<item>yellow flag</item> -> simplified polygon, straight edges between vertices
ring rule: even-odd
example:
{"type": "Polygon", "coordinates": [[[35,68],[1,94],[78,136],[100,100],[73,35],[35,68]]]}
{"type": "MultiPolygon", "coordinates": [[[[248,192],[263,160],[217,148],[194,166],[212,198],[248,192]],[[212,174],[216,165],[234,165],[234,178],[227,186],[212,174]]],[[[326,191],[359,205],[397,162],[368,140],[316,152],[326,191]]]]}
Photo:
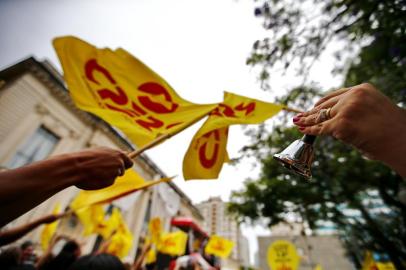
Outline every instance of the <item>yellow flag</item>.
{"type": "Polygon", "coordinates": [[[144,246],[145,245],[153,244],[149,250],[146,255],[145,260],[145,264],[150,264],[156,262],[156,246],[148,236],[145,240],[144,246]]]}
{"type": "Polygon", "coordinates": [[[161,220],[159,217],[155,217],[150,220],[148,228],[151,235],[151,242],[156,245],[160,244],[159,243],[162,232],[162,227],[161,220]]]}
{"type": "Polygon", "coordinates": [[[102,205],[98,204],[94,204],[96,205],[91,205],[87,207],[76,210],[75,209],[75,213],[79,219],[84,228],[83,235],[87,236],[94,233],[99,233],[107,227],[107,225],[104,219],[105,215],[105,213],[102,205]]]}
{"type": "Polygon", "coordinates": [[[228,157],[226,149],[228,134],[228,126],[236,124],[255,124],[260,123],[273,116],[282,110],[285,106],[265,102],[225,92],[224,101],[216,109],[211,112],[210,116],[194,136],[185,156],[183,162],[183,174],[185,180],[192,179],[213,179],[217,178],[224,162],[228,162],[228,157]]]}
{"type": "Polygon", "coordinates": [[[118,209],[116,208],[115,208],[112,215],[115,215],[118,223],[118,225],[113,235],[110,240],[111,242],[107,248],[107,252],[117,256],[121,258],[123,258],[128,255],[133,243],[133,236],[131,232],[130,232],[121,215],[118,209]]]}
{"type": "Polygon", "coordinates": [[[227,258],[231,253],[234,246],[234,242],[231,241],[222,237],[216,235],[212,235],[209,240],[205,248],[205,252],[208,254],[214,255],[223,258],[227,258]]]}
{"type": "Polygon", "coordinates": [[[75,210],[89,205],[102,203],[111,201],[127,195],[138,190],[147,188],[151,186],[162,182],[171,180],[171,178],[163,178],[158,180],[152,181],[146,181],[132,169],[128,169],[123,176],[117,178],[114,184],[106,188],[98,190],[81,190],[71,204],[71,208],[75,210]]]}
{"type": "Polygon", "coordinates": [[[109,218],[103,222],[103,226],[100,226],[100,225],[96,228],[95,233],[97,233],[101,235],[104,239],[107,239],[116,232],[121,223],[123,222],[121,214],[118,208],[114,208],[109,218]]]}
{"type": "Polygon", "coordinates": [[[182,231],[177,231],[170,233],[166,233],[162,235],[160,243],[158,249],[161,253],[167,254],[175,256],[180,256],[184,254],[186,249],[187,239],[188,239],[187,234],[182,231]]]}
{"type": "MultiPolygon", "coordinates": [[[[59,220],[57,220],[53,222],[45,225],[41,233],[41,245],[43,250],[47,250],[47,249],[52,238],[56,231],[57,227],[59,223],[59,220]]],[[[54,208],[53,212],[51,213],[56,214],[60,213],[61,209],[61,204],[59,203],[57,203],[54,208]]]]}
{"type": "Polygon", "coordinates": [[[171,87],[166,81],[140,61],[121,48],[116,50],[106,49],[99,49],[75,37],[68,36],[54,39],[53,44],[63,68],[64,72],[64,77],[74,101],[79,108],[94,114],[124,132],[135,144],[140,147],[152,141],[160,135],[165,134],[174,134],[202,118],[215,108],[217,104],[205,105],[198,105],[182,99],[171,87]]]}
{"type": "Polygon", "coordinates": [[[297,253],[296,248],[291,242],[283,240],[277,240],[270,245],[268,249],[267,255],[267,259],[269,267],[273,270],[294,270],[298,269],[300,258],[297,253]]]}

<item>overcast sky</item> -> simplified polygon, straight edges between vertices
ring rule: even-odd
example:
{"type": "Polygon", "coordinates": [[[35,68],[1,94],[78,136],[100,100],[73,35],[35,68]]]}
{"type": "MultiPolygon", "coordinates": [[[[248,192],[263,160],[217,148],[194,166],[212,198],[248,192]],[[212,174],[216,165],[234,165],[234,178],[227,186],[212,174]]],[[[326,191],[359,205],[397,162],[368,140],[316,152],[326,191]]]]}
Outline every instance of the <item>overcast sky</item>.
{"type": "MultiPolygon", "coordinates": [[[[52,47],[51,40],[55,37],[65,35],[74,35],[89,42],[98,47],[123,48],[137,57],[163,77],[185,99],[198,103],[214,103],[222,100],[224,90],[266,101],[272,101],[272,97],[301,82],[299,78],[275,75],[271,83],[275,92],[271,94],[260,90],[255,72],[245,65],[245,61],[250,52],[253,42],[267,35],[261,27],[261,20],[254,17],[254,0],[175,0],[171,1],[165,0],[38,0],[0,0],[0,69],[33,55],[39,60],[48,59],[60,70],[60,66],[52,47]]],[[[196,203],[213,196],[221,196],[223,200],[228,200],[231,191],[241,188],[244,179],[258,175],[258,169],[252,169],[251,161],[246,161],[237,167],[225,165],[218,180],[184,182],[182,175],[182,160],[192,136],[203,122],[199,122],[187,130],[156,147],[146,152],[156,163],[159,167],[169,175],[179,175],[175,182],[196,203]]],[[[339,78],[333,78],[330,74],[333,59],[327,56],[312,71],[311,77],[327,88],[339,85],[339,78]]],[[[230,129],[228,148],[231,157],[235,157],[248,139],[244,136],[240,127],[235,126],[230,129]]],[[[261,228],[245,229],[251,241],[250,248],[255,248],[252,240],[257,233],[265,233],[261,228]]]]}

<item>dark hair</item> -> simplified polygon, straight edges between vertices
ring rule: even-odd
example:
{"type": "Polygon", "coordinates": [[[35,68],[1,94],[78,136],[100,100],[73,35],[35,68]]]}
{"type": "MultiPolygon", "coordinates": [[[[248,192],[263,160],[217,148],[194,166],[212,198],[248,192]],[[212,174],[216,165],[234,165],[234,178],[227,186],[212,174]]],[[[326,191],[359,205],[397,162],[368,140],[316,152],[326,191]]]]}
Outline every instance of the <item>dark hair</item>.
{"type": "Polygon", "coordinates": [[[45,263],[38,269],[42,270],[64,270],[69,268],[77,259],[76,251],[81,248],[80,247],[76,241],[71,240],[64,244],[64,245],[60,252],[56,256],[45,263]]]}
{"type": "Polygon", "coordinates": [[[23,250],[29,247],[29,246],[33,246],[33,242],[29,240],[28,240],[24,242],[23,242],[20,247],[22,250],[23,250]]]}
{"type": "Polygon", "coordinates": [[[16,266],[19,264],[20,256],[21,253],[19,248],[15,247],[10,247],[8,248],[3,250],[0,254],[0,265],[2,268],[3,269],[7,269],[10,267],[16,266]]]}
{"type": "Polygon", "coordinates": [[[115,256],[110,254],[102,253],[103,254],[93,255],[87,255],[80,258],[73,264],[71,266],[68,270],[125,270],[125,267],[123,263],[115,256]]]}

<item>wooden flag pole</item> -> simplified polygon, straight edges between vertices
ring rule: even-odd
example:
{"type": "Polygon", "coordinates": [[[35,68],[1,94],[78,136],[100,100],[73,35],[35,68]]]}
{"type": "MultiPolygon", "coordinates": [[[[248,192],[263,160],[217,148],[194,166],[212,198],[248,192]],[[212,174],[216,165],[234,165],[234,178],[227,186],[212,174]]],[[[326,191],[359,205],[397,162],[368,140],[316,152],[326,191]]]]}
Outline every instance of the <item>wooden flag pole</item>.
{"type": "MultiPolygon", "coordinates": [[[[133,151],[128,154],[127,156],[132,159],[136,158],[139,155],[145,151],[168,139],[174,135],[175,135],[200,120],[208,114],[205,114],[194,121],[175,132],[176,133],[170,134],[163,134],[158,137],[157,138],[141,148],[133,151]]],[[[286,107],[282,109],[288,112],[301,113],[302,111],[286,107]]]]}
{"type": "Polygon", "coordinates": [[[284,107],[283,110],[289,112],[297,113],[301,113],[304,112],[296,109],[293,109],[288,107],[284,107]]]}

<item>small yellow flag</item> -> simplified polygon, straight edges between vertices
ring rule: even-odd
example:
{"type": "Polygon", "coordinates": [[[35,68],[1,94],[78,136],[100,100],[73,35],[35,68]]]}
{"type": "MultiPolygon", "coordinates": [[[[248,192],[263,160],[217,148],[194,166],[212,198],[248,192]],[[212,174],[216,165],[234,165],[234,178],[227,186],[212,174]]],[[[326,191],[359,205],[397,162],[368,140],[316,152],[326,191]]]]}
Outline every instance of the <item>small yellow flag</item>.
{"type": "Polygon", "coordinates": [[[152,246],[148,252],[147,253],[145,258],[145,262],[146,264],[150,264],[156,262],[156,245],[153,244],[151,239],[147,237],[145,241],[144,245],[147,245],[152,244],[152,246]]]}
{"type": "Polygon", "coordinates": [[[275,115],[282,110],[285,106],[265,102],[225,92],[224,101],[216,109],[211,112],[210,116],[194,136],[185,156],[183,162],[183,174],[185,180],[192,179],[213,179],[217,178],[221,170],[223,163],[228,162],[228,155],[226,149],[228,134],[228,126],[236,124],[258,124],[275,115]]]}
{"type": "Polygon", "coordinates": [[[87,236],[94,233],[99,233],[104,230],[107,226],[107,225],[104,219],[105,215],[105,213],[102,205],[98,204],[94,204],[96,205],[91,205],[87,207],[76,210],[75,213],[79,219],[84,228],[83,235],[87,236]]]}
{"type": "Polygon", "coordinates": [[[151,235],[151,242],[156,245],[158,245],[159,244],[162,232],[162,228],[161,219],[158,217],[154,217],[156,218],[152,218],[149,223],[149,231],[151,235]]]}
{"type": "Polygon", "coordinates": [[[110,240],[111,242],[107,249],[107,252],[117,256],[121,258],[123,258],[128,255],[129,250],[130,251],[133,244],[133,236],[132,234],[125,223],[118,209],[114,207],[112,216],[114,215],[116,220],[113,222],[118,222],[118,226],[116,227],[114,235],[112,236],[110,240]]]}
{"type": "Polygon", "coordinates": [[[187,234],[182,231],[177,231],[175,232],[169,233],[165,233],[161,236],[161,240],[157,250],[161,252],[162,253],[167,254],[175,256],[180,256],[184,254],[186,250],[186,246],[188,237],[187,234]]]}
{"type": "Polygon", "coordinates": [[[121,48],[114,51],[109,49],[99,49],[77,38],[70,36],[55,38],[53,44],[64,71],[64,76],[72,97],[76,105],[81,109],[96,115],[125,133],[137,146],[141,147],[155,139],[160,135],[167,134],[174,134],[178,132],[202,118],[215,108],[218,104],[202,105],[195,104],[181,98],[166,81],[139,60],[121,48]]]}
{"type": "Polygon", "coordinates": [[[163,178],[158,180],[152,181],[146,181],[132,169],[128,169],[123,176],[117,178],[114,184],[106,188],[98,190],[81,190],[78,195],[71,204],[71,208],[75,210],[84,207],[94,204],[98,204],[111,201],[127,195],[138,190],[145,189],[151,186],[162,182],[171,180],[173,178],[163,178]]]}
{"type": "Polygon", "coordinates": [[[210,254],[223,258],[227,258],[231,253],[234,246],[234,242],[231,241],[222,237],[216,235],[212,235],[209,240],[205,248],[205,253],[210,254]]]}
{"type": "Polygon", "coordinates": [[[267,255],[267,259],[269,267],[273,270],[295,270],[299,267],[300,258],[297,253],[296,248],[291,242],[283,240],[277,240],[270,245],[268,249],[267,255]]]}
{"type": "MultiPolygon", "coordinates": [[[[45,225],[41,233],[41,244],[42,248],[44,251],[47,250],[47,249],[52,238],[55,233],[59,223],[59,220],[57,220],[53,222],[45,225]]],[[[60,213],[61,209],[61,204],[59,203],[57,203],[54,208],[53,212],[51,213],[56,214],[60,213]]]]}

